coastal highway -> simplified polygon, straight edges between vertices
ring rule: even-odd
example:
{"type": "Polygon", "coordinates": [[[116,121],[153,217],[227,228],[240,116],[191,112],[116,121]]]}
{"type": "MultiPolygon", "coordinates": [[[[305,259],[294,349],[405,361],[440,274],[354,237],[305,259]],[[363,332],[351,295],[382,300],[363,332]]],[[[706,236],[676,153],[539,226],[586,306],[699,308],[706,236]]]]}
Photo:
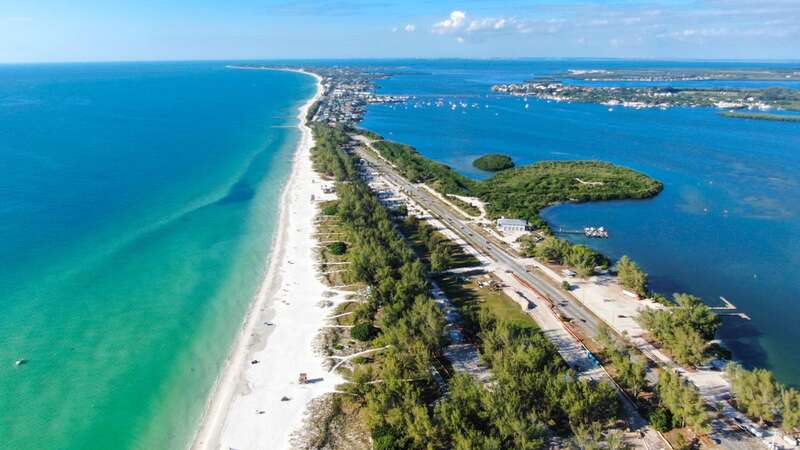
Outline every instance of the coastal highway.
{"type": "MultiPolygon", "coordinates": [[[[398,173],[395,168],[374,153],[359,147],[356,151],[358,155],[379,170],[387,180],[399,187],[408,195],[476,250],[495,262],[502,270],[509,271],[528,283],[552,301],[563,315],[579,320],[586,333],[593,336],[599,328],[600,320],[581,305],[577,305],[575,300],[568,298],[565,293],[558,288],[530,273],[526,269],[516,258],[478,233],[473,226],[455,213],[438,198],[425,189],[410,182],[398,173]]],[[[647,422],[638,412],[631,400],[620,391],[629,426],[634,430],[646,430],[647,438],[643,439],[644,447],[653,449],[663,447],[662,442],[648,426],[647,422]]],[[[355,135],[355,139],[372,149],[370,141],[363,136],[355,135]]]]}
{"type": "MultiPolygon", "coordinates": [[[[572,319],[572,323],[580,327],[585,335],[592,337],[598,334],[602,321],[583,305],[542,275],[530,271],[513,255],[500,246],[492,242],[479,231],[476,225],[463,218],[438,197],[426,189],[408,181],[390,164],[378,155],[368,138],[354,134],[353,138],[373,150],[369,151],[360,147],[356,148],[358,155],[378,169],[386,179],[397,186],[473,248],[495,262],[501,270],[509,271],[532,286],[551,301],[560,315],[572,319]]],[[[719,420],[712,420],[713,434],[721,448],[740,450],[750,450],[764,447],[756,439],[730,429],[719,420]]],[[[661,440],[652,438],[654,431],[647,425],[647,421],[639,414],[631,400],[621,392],[628,423],[633,430],[646,429],[645,448],[660,448],[664,445],[661,440]]]]}
{"type": "MultiPolygon", "coordinates": [[[[402,176],[387,162],[373,153],[359,149],[358,152],[360,156],[381,170],[385,177],[402,189],[435,216],[472,247],[497,263],[505,270],[509,270],[523,280],[528,283],[554,303],[559,313],[576,321],[588,336],[595,336],[598,332],[601,321],[584,306],[572,298],[559,287],[547,280],[527,271],[525,267],[519,263],[516,257],[510,254],[498,244],[491,242],[488,238],[481,235],[481,231],[477,230],[473,224],[461,217],[429,191],[410,182],[402,176]]],[[[357,134],[356,139],[369,146],[371,141],[357,134]]]]}

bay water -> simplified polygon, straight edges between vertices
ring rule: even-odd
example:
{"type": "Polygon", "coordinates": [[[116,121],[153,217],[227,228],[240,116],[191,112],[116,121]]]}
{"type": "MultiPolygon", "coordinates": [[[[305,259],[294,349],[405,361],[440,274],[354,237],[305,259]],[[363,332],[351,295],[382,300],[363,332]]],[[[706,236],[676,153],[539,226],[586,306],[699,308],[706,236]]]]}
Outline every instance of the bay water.
{"type": "MultiPolygon", "coordinates": [[[[479,178],[490,176],[471,166],[473,159],[490,152],[508,153],[519,165],[545,160],[594,159],[608,161],[641,171],[665,183],[664,191],[652,200],[559,205],[545,210],[542,215],[554,228],[581,229],[586,226],[606,226],[611,238],[590,240],[572,235],[563,237],[588,244],[615,259],[626,254],[641,264],[650,275],[652,289],[662,293],[687,292],[703,297],[709,305],[718,306],[724,296],[752,318],[752,322],[726,317],[720,336],[742,364],[771,368],[782,383],[800,385],[800,229],[800,123],[730,119],[709,108],[636,109],[610,108],[602,105],[552,102],[491,94],[491,84],[520,82],[539,76],[556,76],[570,69],[622,69],[688,67],[718,69],[744,67],[797,67],[797,63],[587,60],[531,60],[439,61],[393,61],[394,76],[379,83],[381,93],[414,96],[406,105],[371,105],[362,126],[393,140],[413,145],[424,155],[449,165],[464,175],[479,178]]],[[[670,83],[674,85],[800,88],[799,82],[714,81],[670,83]]],[[[604,85],[625,85],[607,81],[604,85]]]]}

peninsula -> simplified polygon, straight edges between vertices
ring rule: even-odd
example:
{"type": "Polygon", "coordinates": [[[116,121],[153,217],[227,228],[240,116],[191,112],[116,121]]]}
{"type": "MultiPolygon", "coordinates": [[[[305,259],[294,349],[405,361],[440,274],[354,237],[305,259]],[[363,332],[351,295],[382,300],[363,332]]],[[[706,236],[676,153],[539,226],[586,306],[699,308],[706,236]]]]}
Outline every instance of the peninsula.
{"type": "MultiPolygon", "coordinates": [[[[278,319],[295,325],[250,343],[249,332],[272,321],[257,310],[268,303],[255,303],[221,387],[221,403],[212,402],[197,448],[218,446],[249,447],[270,443],[272,448],[395,449],[447,449],[457,442],[479,447],[530,448],[625,444],[642,448],[680,446],[685,439],[722,441],[724,447],[784,435],[777,427],[761,427],[747,408],[750,400],[741,393],[761,374],[730,364],[729,376],[704,365],[725,353],[711,343],[720,320],[700,299],[683,293],[671,299],[648,290],[646,273],[625,257],[612,272],[609,260],[591,249],[556,238],[537,214],[541,208],[555,203],[650,198],[662,191],[664,185],[642,173],[602,161],[547,161],[500,171],[483,182],[467,178],[445,165],[426,158],[410,146],[387,140],[358,126],[361,115],[352,113],[368,94],[362,90],[370,81],[356,69],[304,67],[319,77],[320,98],[301,113],[306,144],[301,147],[286,192],[293,204],[281,229],[290,240],[281,261],[282,292],[271,294],[278,319]],[[260,362],[289,354],[293,362],[280,369],[261,370],[260,362]],[[723,423],[736,419],[742,430],[729,430],[723,423]],[[240,377],[247,379],[247,390],[230,383],[240,377]]],[[[795,426],[795,403],[776,408],[785,430],[795,426]]],[[[773,383],[770,388],[800,399],[798,392],[773,383]]]]}

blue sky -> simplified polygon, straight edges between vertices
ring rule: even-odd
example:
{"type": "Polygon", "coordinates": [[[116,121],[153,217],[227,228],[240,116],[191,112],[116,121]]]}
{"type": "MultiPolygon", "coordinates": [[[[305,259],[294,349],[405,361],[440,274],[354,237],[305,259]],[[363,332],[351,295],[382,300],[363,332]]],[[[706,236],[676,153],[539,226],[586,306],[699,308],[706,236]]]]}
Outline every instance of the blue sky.
{"type": "Polygon", "coordinates": [[[0,62],[219,59],[420,57],[603,57],[730,59],[800,59],[800,0],[624,0],[610,1],[588,0],[373,0],[17,0],[0,1],[0,62]]]}

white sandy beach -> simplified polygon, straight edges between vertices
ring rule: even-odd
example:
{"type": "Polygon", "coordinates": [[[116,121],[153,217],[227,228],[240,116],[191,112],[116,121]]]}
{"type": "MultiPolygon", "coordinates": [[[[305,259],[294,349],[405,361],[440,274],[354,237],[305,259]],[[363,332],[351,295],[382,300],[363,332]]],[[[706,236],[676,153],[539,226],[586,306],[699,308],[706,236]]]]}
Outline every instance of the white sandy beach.
{"type": "Polygon", "coordinates": [[[333,390],[343,379],[323,368],[323,358],[313,352],[312,343],[332,309],[319,306],[326,288],[319,278],[315,255],[314,223],[317,207],[310,197],[323,198],[322,186],[312,168],[310,153],[313,143],[312,131],[305,124],[306,110],[323,94],[319,76],[317,80],[317,94],[300,109],[298,116],[302,135],[295,155],[292,172],[281,197],[279,226],[273,245],[268,270],[261,286],[251,305],[225,367],[218,379],[191,448],[201,450],[222,449],[288,449],[291,434],[301,426],[306,408],[312,399],[333,390]],[[311,383],[303,385],[297,382],[300,372],[306,372],[311,383]]]}

